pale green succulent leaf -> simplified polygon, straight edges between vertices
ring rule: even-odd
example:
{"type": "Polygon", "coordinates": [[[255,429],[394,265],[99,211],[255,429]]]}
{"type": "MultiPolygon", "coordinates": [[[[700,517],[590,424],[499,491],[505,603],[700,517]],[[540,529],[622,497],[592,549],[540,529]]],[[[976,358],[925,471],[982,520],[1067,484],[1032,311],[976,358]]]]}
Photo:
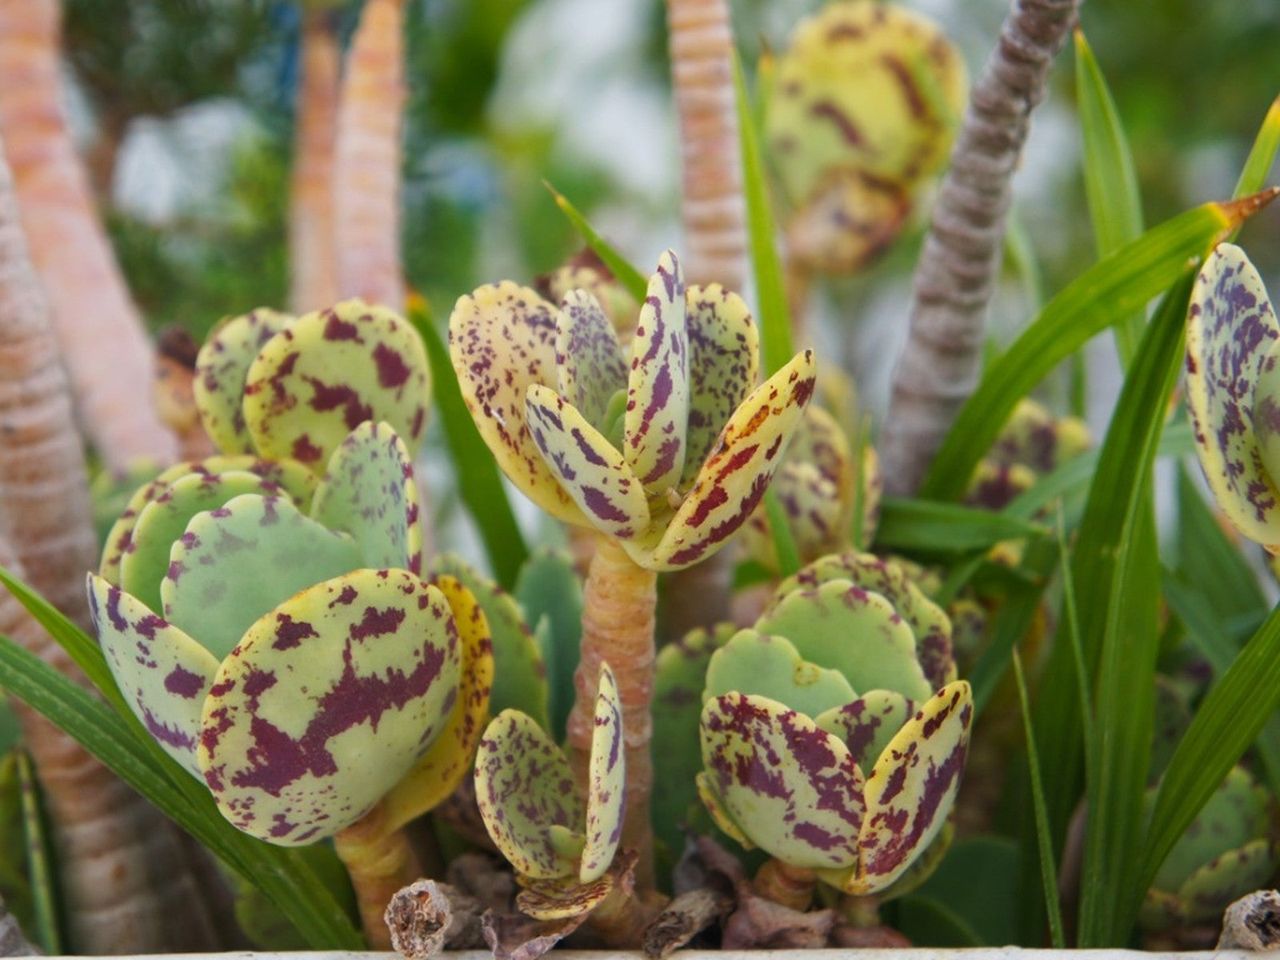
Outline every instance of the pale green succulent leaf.
{"type": "Polygon", "coordinates": [[[864,774],[869,777],[882,753],[900,729],[915,712],[915,704],[895,690],[876,689],[867,691],[863,695],[815,716],[815,721],[820,728],[838,737],[845,743],[864,774]]]}
{"type": "Polygon", "coordinates": [[[531,385],[526,400],[526,419],[534,442],[547,468],[572,499],[591,526],[609,536],[624,540],[636,537],[647,529],[650,519],[648,502],[644,488],[621,453],[590,425],[576,408],[550,389],[539,385],[531,385]]]}
{"type": "Polygon", "coordinates": [[[351,299],[326,310],[304,315],[265,344],[249,368],[242,407],[248,430],[260,455],[270,458],[290,457],[320,471],[348,434],[366,420],[387,421],[413,455],[423,441],[430,396],[430,373],[423,343],[411,325],[392,310],[351,299]]]}
{"type": "Polygon", "coordinates": [[[360,566],[375,568],[402,568],[421,575],[423,542],[421,509],[411,456],[403,442],[388,423],[367,421],[350,433],[333,454],[316,492],[310,513],[311,517],[329,529],[348,533],[354,540],[361,556],[360,566]]]}
{"type": "Polygon", "coordinates": [[[295,595],[253,623],[236,649],[223,662],[204,706],[198,760],[221,813],[240,830],[278,845],[300,845],[328,837],[357,821],[409,771],[444,728],[456,694],[461,666],[458,635],[449,606],[441,592],[404,570],[359,570],[318,584],[295,595]]]}
{"type": "Polygon", "coordinates": [[[202,778],[195,758],[203,704],[218,668],[218,660],[200,644],[135,598],[97,575],[88,574],[88,593],[91,613],[99,643],[119,689],[136,716],[165,752],[197,778],[202,778]]]}
{"type": "Polygon", "coordinates": [[[755,386],[759,375],[759,335],[749,309],[740,296],[717,283],[705,286],[691,285],[686,292],[686,325],[689,353],[689,378],[690,392],[685,461],[680,481],[681,490],[693,483],[703,463],[729,419],[755,386]]]}
{"type": "Polygon", "coordinates": [[[783,704],[791,709],[815,718],[827,711],[848,703],[856,697],[855,691],[843,674],[836,670],[820,667],[804,659],[793,644],[785,637],[746,629],[738,632],[720,649],[711,655],[706,671],[702,702],[732,692],[762,696],[783,704]]]}
{"type": "Polygon", "coordinates": [[[625,757],[622,707],[615,677],[607,663],[602,663],[600,669],[588,769],[586,808],[586,842],[582,853],[578,878],[585,885],[602,877],[611,865],[621,836],[624,807],[625,757]]]}
{"type": "Polygon", "coordinates": [[[733,819],[715,791],[711,777],[704,771],[699,771],[695,778],[696,793],[705,806],[717,828],[748,851],[754,849],[755,845],[743,829],[733,819]]]}
{"type": "Polygon", "coordinates": [[[475,785],[478,806],[484,825],[495,846],[518,873],[536,879],[568,878],[577,874],[577,863],[560,852],[565,846],[562,830],[553,842],[553,827],[581,834],[586,809],[567,759],[542,728],[531,718],[515,710],[505,710],[492,720],[481,739],[476,756],[475,785]]]}
{"type": "Polygon", "coordinates": [[[842,741],[819,729],[810,718],[768,698],[730,693],[708,700],[702,712],[700,734],[706,784],[728,816],[754,844],[792,867],[826,869],[847,867],[859,861],[859,831],[864,828],[863,776],[842,741]]]}
{"type": "Polygon", "coordinates": [[[733,414],[698,473],[692,489],[688,492],[652,553],[634,558],[643,565],[658,570],[681,569],[713,554],[733,535],[756,509],[785,453],[786,445],[806,409],[816,382],[815,361],[811,350],[798,354],[762,385],[754,390],[733,414]]]}
{"type": "Polygon", "coordinates": [[[556,347],[557,383],[559,394],[580,411],[587,422],[603,429],[605,413],[613,396],[627,387],[628,370],[614,327],[593,295],[586,290],[571,290],[565,296],[556,317],[556,347]]]}
{"type": "Polygon", "coordinates": [[[632,343],[632,357],[627,386],[627,402],[622,455],[650,498],[664,496],[667,490],[679,484],[686,458],[686,434],[690,412],[689,375],[689,345],[686,327],[686,296],[682,270],[674,253],[668,250],[661,256],[655,273],[651,276],[632,343]]]}
{"type": "Polygon", "coordinates": [[[557,519],[572,523],[584,523],[581,512],[547,466],[530,433],[525,414],[527,389],[534,383],[553,388],[557,383],[556,360],[556,309],[533,290],[510,282],[483,286],[458,300],[449,321],[449,347],[451,360],[468,409],[479,432],[505,474],[525,496],[557,519]]]}
{"type": "Polygon", "coordinates": [[[1198,868],[1178,890],[1177,895],[1185,921],[1189,923],[1219,922],[1224,910],[1234,901],[1257,890],[1266,888],[1274,874],[1277,864],[1276,845],[1272,837],[1263,837],[1251,841],[1238,848],[1224,853],[1198,868]]]}
{"type": "Polygon", "coordinates": [[[246,628],[298,591],[363,566],[356,546],[350,538],[333,532],[301,514],[286,497],[266,497],[248,494],[234,498],[215,510],[197,514],[188,524],[185,533],[171,545],[169,568],[160,586],[164,617],[193,636],[216,657],[223,658],[240,642],[246,628]]]}
{"type": "Polygon", "coordinates": [[[250,454],[255,449],[241,409],[249,368],[264,345],[277,334],[294,323],[293,316],[265,308],[259,308],[247,314],[225,319],[214,328],[198,353],[193,384],[195,402],[205,431],[218,449],[227,454],[250,454]]]}
{"type": "Polygon", "coordinates": [[[1280,399],[1263,386],[1262,374],[1275,355],[1273,350],[1280,339],[1280,326],[1262,280],[1244,252],[1233,244],[1220,243],[1207,258],[1193,286],[1187,321],[1187,403],[1194,430],[1197,456],[1219,508],[1245,536],[1267,547],[1280,548],[1280,490],[1267,464],[1259,437],[1260,428],[1270,440],[1280,419],[1280,399]]]}
{"type": "Polygon", "coordinates": [[[954,804],[964,766],[973,712],[972,691],[967,681],[957,681],[937,691],[891,739],[865,782],[866,811],[858,843],[861,855],[856,876],[844,886],[845,892],[862,895],[884,890],[905,873],[942,830],[954,804]]]}

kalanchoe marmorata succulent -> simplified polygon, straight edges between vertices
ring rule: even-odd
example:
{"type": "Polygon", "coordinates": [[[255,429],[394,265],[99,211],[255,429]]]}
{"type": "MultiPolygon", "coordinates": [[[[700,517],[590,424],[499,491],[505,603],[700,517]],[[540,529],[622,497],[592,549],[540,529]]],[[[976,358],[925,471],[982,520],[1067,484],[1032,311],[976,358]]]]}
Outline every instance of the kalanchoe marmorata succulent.
{"type": "Polygon", "coordinates": [[[947,616],[921,593],[897,565],[868,554],[850,553],[819,560],[782,585],[772,604],[752,629],[741,631],[710,657],[700,728],[703,770],[698,776],[699,792],[721,828],[745,845],[756,846],[791,867],[804,868],[849,894],[884,892],[917,862],[944,830],[959,784],[973,714],[969,683],[956,680],[947,616]]]}
{"type": "MultiPolygon", "coordinates": [[[[872,541],[878,519],[882,485],[876,453],[871,445],[864,446],[859,464],[838,422],[827,412],[811,404],[800,423],[772,485],[789,520],[791,531],[802,563],[849,546],[852,538],[852,524],[857,523],[863,544],[872,541]],[[855,521],[854,511],[861,511],[855,521]]],[[[770,569],[777,570],[777,558],[767,512],[761,506],[744,528],[743,544],[751,557],[770,569]]]]}
{"type": "Polygon", "coordinates": [[[481,816],[492,841],[512,866],[523,889],[516,902],[521,911],[536,918],[550,920],[583,914],[602,902],[614,888],[615,873],[611,872],[621,833],[625,767],[621,706],[612,672],[605,663],[600,670],[586,789],[578,788],[567,756],[532,718],[516,710],[506,709],[490,722],[480,741],[476,756],[476,795],[481,816]]]}
{"type": "MultiPolygon", "coordinates": [[[[1242,767],[1234,767],[1172,849],[1157,874],[1140,911],[1140,923],[1145,930],[1158,931],[1220,921],[1224,909],[1234,900],[1266,885],[1279,863],[1276,800],[1242,767]]],[[[1154,800],[1154,787],[1147,795],[1148,815],[1154,800]]]]}
{"type": "Polygon", "coordinates": [[[1200,270],[1189,303],[1186,344],[1186,393],[1200,464],[1219,507],[1244,536],[1275,552],[1280,551],[1280,376],[1275,358],[1280,354],[1280,325],[1262,280],[1242,249],[1224,242],[1215,248],[1200,270]]]}
{"type": "Polygon", "coordinates": [[[627,289],[613,275],[607,266],[588,247],[550,273],[539,277],[536,284],[539,292],[550,302],[559,303],[574,290],[585,290],[594,297],[615,329],[620,343],[624,346],[628,345],[634,333],[640,305],[627,289]]]}
{"type": "Polygon", "coordinates": [[[571,291],[558,309],[532,290],[509,282],[482,287],[459,300],[450,319],[450,354],[472,417],[506,475],[534,502],[562,521],[593,528],[618,542],[637,565],[654,571],[684,568],[716,552],[756,508],[814,389],[814,360],[810,351],[798,355],[758,388],[758,337],[742,298],[716,285],[686,289],[675,254],[667,252],[651,277],[628,358],[600,304],[585,291],[571,291]]]}
{"type": "Polygon", "coordinates": [[[798,25],[787,47],[778,57],[766,118],[768,145],[785,191],[795,210],[788,228],[789,255],[816,272],[849,273],[873,259],[894,240],[909,214],[921,184],[945,163],[965,95],[966,75],[961,55],[930,20],[899,5],[865,0],[836,0],[798,25]]]}
{"type": "Polygon", "coordinates": [[[410,325],[392,310],[350,299],[328,309],[294,317],[264,308],[222,321],[197,354],[195,395],[204,428],[215,445],[226,454],[253,453],[274,460],[290,458],[320,472],[348,433],[367,420],[388,422],[414,455],[422,442],[429,402],[430,373],[422,341],[410,325]]]}
{"type": "Polygon", "coordinates": [[[189,772],[206,783],[223,814],[240,829],[275,844],[299,845],[330,836],[359,820],[378,800],[388,801],[391,820],[401,823],[446,797],[464,776],[487,705],[492,668],[487,625],[471,593],[450,577],[431,585],[420,579],[422,541],[417,494],[408,450],[388,424],[365,422],[338,446],[319,480],[297,462],[267,463],[244,455],[178,465],[138,491],[108,542],[99,575],[89,574],[91,612],[106,658],[125,700],[162,747],[189,772]]]}
{"type": "Polygon", "coordinates": [[[1018,404],[989,452],[980,462],[971,481],[966,499],[971,504],[998,511],[1032,486],[1039,477],[1050,472],[1088,449],[1092,440],[1087,425],[1075,416],[1056,417],[1043,406],[1030,398],[1024,398],[1018,404]]]}

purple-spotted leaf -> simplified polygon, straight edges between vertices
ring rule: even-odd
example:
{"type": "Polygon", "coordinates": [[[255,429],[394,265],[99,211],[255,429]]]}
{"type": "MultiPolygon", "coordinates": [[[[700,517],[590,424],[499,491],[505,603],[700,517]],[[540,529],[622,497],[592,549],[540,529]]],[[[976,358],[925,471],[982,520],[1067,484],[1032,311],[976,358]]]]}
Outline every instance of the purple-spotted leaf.
{"type": "Polygon", "coordinates": [[[156,612],[162,608],[161,584],[169,570],[171,546],[183,535],[190,520],[198,514],[222,507],[227,501],[244,494],[280,496],[280,488],[249,472],[230,471],[223,473],[190,473],[175,480],[158,493],[138,514],[129,545],[120,562],[120,587],[156,612]]]}
{"type": "Polygon", "coordinates": [[[211,472],[225,472],[235,470],[249,472],[277,485],[302,509],[306,509],[312,501],[317,487],[317,478],[313,471],[299,461],[288,458],[266,459],[252,455],[211,456],[200,463],[203,468],[211,472]]]}
{"type": "Polygon", "coordinates": [[[726,693],[735,692],[765,697],[812,717],[854,700],[856,694],[849,681],[837,670],[823,668],[805,660],[790,641],[781,636],[773,636],[748,629],[736,633],[724,647],[712,654],[706,670],[705,685],[701,698],[703,702],[726,693]]]}
{"type": "Polygon", "coordinates": [[[633,538],[646,529],[650,520],[648,503],[644,488],[619,452],[585,420],[579,411],[549,388],[536,384],[529,386],[526,404],[526,419],[535,445],[549,472],[569,495],[592,526],[610,536],[624,540],[633,538]]]}
{"type": "Polygon", "coordinates": [[[471,763],[488,715],[490,694],[494,677],[494,662],[489,627],[475,596],[453,576],[437,576],[433,582],[448,604],[459,636],[461,659],[457,694],[445,725],[426,753],[386,796],[384,802],[389,827],[394,830],[433,809],[451,795],[471,770],[471,763]]]}
{"type": "Polygon", "coordinates": [[[504,473],[529,499],[556,518],[573,523],[583,523],[581,513],[547,467],[529,431],[525,416],[526,395],[531,384],[556,385],[556,309],[531,289],[509,282],[482,286],[458,300],[449,321],[450,356],[463,396],[477,428],[504,473]]]}
{"type": "Polygon", "coordinates": [[[749,850],[754,849],[755,845],[743,830],[732,818],[715,791],[712,780],[705,771],[699,771],[695,777],[696,792],[716,825],[723,833],[740,844],[743,848],[749,850]]]}
{"type": "Polygon", "coordinates": [[[456,699],[461,655],[458,634],[449,605],[440,591],[403,570],[359,570],[318,584],[295,595],[253,623],[236,649],[223,661],[204,707],[198,759],[220,811],[240,830],[278,845],[300,845],[330,836],[358,820],[408,772],[443,729],[456,699]]]}
{"type": "Polygon", "coordinates": [[[611,864],[621,836],[623,812],[625,769],[623,746],[622,709],[615,677],[607,663],[602,663],[599,675],[587,782],[585,844],[581,857],[578,879],[582,884],[588,884],[603,877],[611,864]]]}
{"type": "Polygon", "coordinates": [[[188,524],[185,533],[172,544],[169,567],[160,587],[165,617],[200,641],[215,657],[224,657],[240,642],[246,628],[300,590],[362,566],[356,545],[349,537],[331,531],[301,514],[287,498],[247,494],[234,498],[217,509],[195,515],[188,524]]]}
{"type": "Polygon", "coordinates": [[[863,777],[847,748],[839,739],[819,729],[812,719],[768,698],[732,693],[709,700],[704,707],[700,732],[706,782],[730,818],[755,845],[792,866],[829,869],[845,867],[857,862],[859,832],[864,823],[863,777]]]}
{"type": "Polygon", "coordinates": [[[477,801],[486,830],[497,848],[518,873],[537,879],[572,877],[576,871],[576,857],[566,855],[564,842],[553,840],[552,832],[555,827],[578,834],[586,812],[569,763],[553,740],[528,716],[513,710],[505,710],[490,723],[480,741],[476,757],[475,778],[477,801]]]}
{"type": "Polygon", "coordinates": [[[205,432],[218,448],[227,454],[252,453],[254,446],[243,416],[242,401],[248,372],[259,351],[269,340],[294,322],[294,317],[264,307],[247,314],[224,319],[211,333],[198,353],[193,384],[195,400],[205,432]]]}
{"type": "Polygon", "coordinates": [[[905,563],[855,551],[849,551],[842,554],[825,556],[808,565],[779,585],[772,605],[766,616],[798,588],[814,588],[832,580],[842,580],[885,597],[914,633],[917,656],[931,692],[956,679],[956,668],[952,646],[950,621],[945,612],[930,600],[912,579],[913,574],[905,563]]]}
{"type": "Polygon", "coordinates": [[[267,458],[291,457],[319,471],[350,432],[367,420],[388,421],[412,454],[423,442],[430,389],[430,374],[422,341],[410,325],[391,310],[353,300],[304,316],[266,342],[248,370],[243,403],[244,417],[258,453],[267,458]]]}
{"type": "Polygon", "coordinates": [[[794,258],[796,266],[818,273],[838,275],[852,274],[872,263],[888,250],[903,229],[912,211],[913,197],[906,186],[868,174],[860,170],[831,170],[792,215],[786,226],[787,256],[794,258]]]}
{"type": "Polygon", "coordinates": [[[1261,278],[1241,248],[1224,242],[1215,248],[1201,269],[1192,293],[1187,321],[1187,402],[1195,433],[1197,455],[1215,499],[1230,521],[1246,536],[1272,550],[1280,549],[1280,493],[1259,436],[1266,435],[1269,446],[1280,421],[1280,398],[1262,386],[1264,371],[1275,364],[1275,349],[1280,338],[1280,326],[1261,278]]]}
{"type": "Polygon", "coordinates": [[[588,912],[598,905],[613,891],[615,884],[614,876],[610,873],[602,873],[599,877],[581,881],[570,878],[538,879],[521,878],[522,891],[517,895],[516,904],[521,913],[539,920],[556,920],[579,916],[588,912]]]}
{"type": "Polygon", "coordinates": [[[759,336],[748,308],[742,298],[718,284],[689,286],[686,297],[686,324],[689,349],[689,375],[690,393],[685,462],[680,484],[681,490],[691,484],[727,422],[755,385],[759,374],[759,336]]]}
{"type": "Polygon", "coordinates": [[[332,530],[350,534],[358,547],[362,566],[374,568],[402,568],[421,575],[423,542],[419,500],[411,457],[403,442],[388,424],[368,421],[356,428],[335,451],[315,495],[311,510],[311,517],[332,530]]]}
{"type": "Polygon", "coordinates": [[[792,590],[755,623],[757,630],[790,638],[800,656],[814,664],[839,671],[856,690],[883,689],[896,691],[921,703],[933,692],[917,658],[916,639],[911,628],[883,595],[844,580],[831,580],[815,588],[792,590]]]}
{"type": "Polygon", "coordinates": [[[844,886],[845,892],[861,895],[877,892],[891,885],[932,842],[948,818],[959,786],[966,754],[973,711],[971,688],[966,681],[957,681],[939,689],[891,739],[865,781],[866,812],[858,842],[861,855],[857,872],[844,886]]]}
{"type": "Polygon", "coordinates": [[[632,344],[632,360],[628,379],[623,450],[624,458],[650,497],[665,496],[667,490],[679,484],[686,457],[685,438],[690,412],[689,373],[689,347],[686,326],[686,298],[682,271],[673,251],[664,252],[649,283],[632,344]]]}
{"type": "Polygon", "coordinates": [[[613,396],[627,387],[628,370],[614,328],[595,297],[585,290],[573,290],[566,295],[556,318],[556,367],[559,393],[582,413],[587,422],[604,427],[603,418],[613,396]]]}
{"type": "Polygon", "coordinates": [[[887,745],[915,711],[915,705],[898,691],[878,689],[868,691],[859,697],[814,717],[819,727],[838,737],[845,743],[864,774],[868,776],[887,745]]]}
{"type": "Polygon", "coordinates": [[[136,716],[163,749],[194,776],[201,776],[196,760],[202,706],[218,667],[218,660],[193,639],[161,618],[139,601],[102,578],[89,573],[87,582],[90,610],[99,642],[117,685],[136,716]]]}
{"type": "Polygon", "coordinates": [[[635,558],[643,565],[661,570],[678,569],[692,564],[716,552],[755,510],[785,452],[786,445],[812,396],[816,378],[814,358],[810,350],[797,355],[750,395],[733,414],[698,473],[693,485],[650,556],[635,558]]]}

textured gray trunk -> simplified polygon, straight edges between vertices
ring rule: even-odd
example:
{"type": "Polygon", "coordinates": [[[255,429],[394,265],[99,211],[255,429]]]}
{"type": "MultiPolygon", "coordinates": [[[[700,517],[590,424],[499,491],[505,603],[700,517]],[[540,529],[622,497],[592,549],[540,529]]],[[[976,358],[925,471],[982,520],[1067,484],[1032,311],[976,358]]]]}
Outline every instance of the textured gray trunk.
{"type": "Polygon", "coordinates": [[[916,268],[908,339],[893,376],[891,402],[880,445],[887,491],[898,496],[913,494],[961,405],[972,393],[977,377],[987,311],[999,270],[1012,179],[1027,135],[1030,113],[1043,97],[1049,68],[1076,21],[1080,0],[1015,0],[993,51],[976,84],[933,213],[931,225],[916,268]]]}

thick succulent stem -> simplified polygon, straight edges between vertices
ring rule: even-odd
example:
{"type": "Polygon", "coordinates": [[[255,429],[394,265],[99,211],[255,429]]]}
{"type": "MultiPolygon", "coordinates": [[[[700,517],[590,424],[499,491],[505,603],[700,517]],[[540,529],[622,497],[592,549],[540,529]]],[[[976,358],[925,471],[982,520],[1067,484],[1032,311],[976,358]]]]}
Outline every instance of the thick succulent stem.
{"type": "Polygon", "coordinates": [[[176,450],[174,439],[159,421],[151,402],[152,356],[139,312],[133,303],[96,213],[86,171],[77,155],[61,109],[59,49],[60,12],[57,0],[0,0],[0,120],[30,254],[49,300],[54,330],[68,368],[78,412],[97,450],[110,468],[122,469],[139,457],[171,462],[176,450]]]}
{"type": "Polygon", "coordinates": [[[667,0],[669,43],[676,106],[679,114],[682,161],[682,212],[686,249],[682,261],[687,282],[694,284],[717,282],[736,292],[743,289],[747,271],[747,243],[738,129],[734,96],[732,66],[733,41],[727,0],[667,0]]]}
{"type": "Polygon", "coordinates": [[[581,782],[585,782],[593,730],[600,663],[607,662],[615,674],[622,706],[626,769],[625,810],[621,848],[634,850],[639,858],[636,869],[637,886],[642,890],[653,887],[653,843],[649,812],[653,773],[650,746],[652,730],[651,707],[654,680],[656,573],[637,566],[616,542],[602,536],[592,557],[584,592],[580,662],[575,675],[576,698],[568,720],[568,739],[572,757],[581,782]]]}
{"type": "Polygon", "coordinates": [[[417,858],[404,828],[393,828],[388,819],[385,807],[381,802],[360,820],[335,836],[335,849],[348,871],[356,896],[364,932],[369,948],[376,950],[391,950],[390,931],[384,919],[386,908],[395,894],[419,878],[422,872],[417,858]]]}
{"type": "Polygon", "coordinates": [[[792,866],[776,858],[772,858],[763,864],[754,877],[753,888],[758,895],[779,904],[800,912],[808,910],[812,903],[817,884],[816,875],[812,869],[792,866]]]}
{"type": "Polygon", "coordinates": [[[400,133],[405,96],[403,34],[405,0],[367,0],[350,48],[341,90],[334,164],[334,209],[338,296],[357,296],[402,312],[406,301],[400,261],[400,133]]]}
{"type": "Polygon", "coordinates": [[[1027,135],[1030,114],[1044,95],[1049,67],[1074,25],[1080,0],[1015,0],[996,45],[972,93],[916,268],[908,338],[893,378],[891,405],[880,444],[887,492],[902,496],[914,492],[957,412],[972,391],[977,375],[987,310],[998,274],[1012,179],[1027,135]]]}
{"type": "MultiPolygon", "coordinates": [[[[19,228],[11,184],[0,141],[0,436],[0,514],[4,538],[0,564],[25,571],[28,582],[82,626],[89,625],[83,573],[97,562],[82,450],[72,417],[68,388],[44,301],[19,228]]],[[[122,954],[175,949],[198,950],[217,946],[213,931],[173,829],[156,812],[62,732],[32,712],[21,711],[23,729],[54,825],[73,948],[80,952],[122,954]]],[[[0,631],[70,676],[79,674],[65,653],[6,592],[0,599],[0,631]]]]}
{"type": "Polygon", "coordinates": [[[334,159],[339,87],[339,50],[328,10],[306,9],[301,42],[301,77],[297,96],[289,230],[290,281],[289,306],[295,314],[326,307],[338,300],[335,272],[336,240],[334,217],[334,159]]]}
{"type": "Polygon", "coordinates": [[[616,887],[592,912],[587,921],[587,927],[592,935],[605,946],[617,949],[635,950],[642,945],[646,929],[662,910],[666,900],[654,890],[628,892],[616,887]]]}

